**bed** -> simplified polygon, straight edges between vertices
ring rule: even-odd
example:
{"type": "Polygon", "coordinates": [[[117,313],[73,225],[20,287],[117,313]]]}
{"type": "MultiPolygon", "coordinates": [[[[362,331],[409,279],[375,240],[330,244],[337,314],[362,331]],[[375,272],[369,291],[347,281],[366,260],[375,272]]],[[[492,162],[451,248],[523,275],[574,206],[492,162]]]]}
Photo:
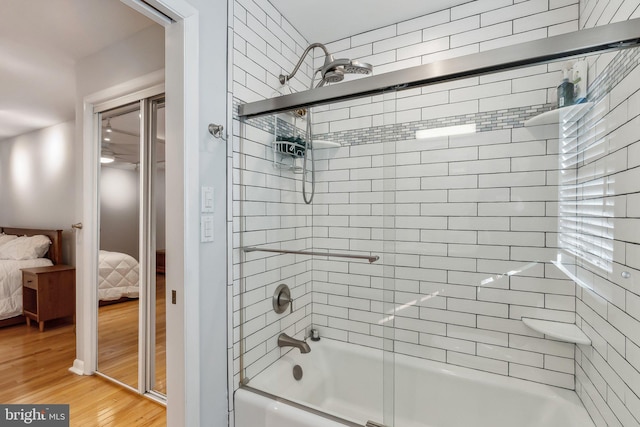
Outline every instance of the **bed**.
{"type": "Polygon", "coordinates": [[[51,242],[43,255],[33,259],[20,260],[0,259],[0,326],[6,326],[24,322],[24,318],[22,315],[22,274],[21,269],[26,268],[47,266],[62,263],[62,230],[52,230],[0,227],[0,234],[11,236],[46,236],[51,242]]]}
{"type": "MultiPolygon", "coordinates": [[[[46,236],[51,243],[43,256],[34,259],[22,260],[14,260],[0,259],[0,327],[23,323],[25,318],[22,314],[22,273],[21,269],[25,268],[49,266],[62,263],[62,230],[54,230],[0,227],[0,235],[21,236],[46,236]]],[[[132,257],[126,254],[116,252],[100,251],[99,264],[99,298],[101,303],[117,302],[139,297],[139,269],[138,262],[132,257]]]]}
{"type": "Polygon", "coordinates": [[[122,301],[139,297],[139,265],[137,260],[131,256],[123,253],[99,250],[99,278],[98,291],[100,303],[122,301]]]}

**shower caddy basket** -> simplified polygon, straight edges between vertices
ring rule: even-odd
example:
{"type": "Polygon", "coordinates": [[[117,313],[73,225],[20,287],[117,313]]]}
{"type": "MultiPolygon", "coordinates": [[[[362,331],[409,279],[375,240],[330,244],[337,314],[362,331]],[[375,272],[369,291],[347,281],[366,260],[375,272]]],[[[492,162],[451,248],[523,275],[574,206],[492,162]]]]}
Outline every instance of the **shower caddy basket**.
{"type": "MultiPolygon", "coordinates": [[[[273,154],[273,162],[274,168],[291,170],[295,173],[302,173],[302,167],[296,165],[296,159],[303,157],[307,148],[305,139],[306,133],[297,126],[302,121],[302,128],[306,128],[306,123],[307,109],[302,108],[274,115],[274,139],[272,144],[273,154]],[[285,123],[293,128],[292,136],[286,136],[279,133],[278,121],[285,123]]],[[[285,85],[273,95],[283,95],[293,93],[289,85],[285,85]]]]}
{"type": "Polygon", "coordinates": [[[272,144],[273,152],[273,163],[275,168],[291,170],[296,173],[301,173],[302,168],[296,164],[296,159],[303,157],[306,149],[306,143],[304,139],[306,132],[302,131],[298,128],[298,120],[305,121],[306,109],[300,109],[282,114],[278,114],[274,116],[274,139],[272,144]],[[290,124],[291,117],[293,117],[293,136],[286,136],[278,135],[278,119],[290,124]]]}

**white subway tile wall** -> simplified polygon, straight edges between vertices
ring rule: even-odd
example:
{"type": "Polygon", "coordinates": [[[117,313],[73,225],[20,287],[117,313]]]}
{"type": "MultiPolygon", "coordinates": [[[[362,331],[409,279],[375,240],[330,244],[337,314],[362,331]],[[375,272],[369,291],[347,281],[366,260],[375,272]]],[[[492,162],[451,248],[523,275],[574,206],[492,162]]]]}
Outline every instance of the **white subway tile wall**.
{"type": "MultiPolygon", "coordinates": [[[[571,389],[576,388],[597,425],[636,425],[640,415],[638,371],[640,367],[638,288],[638,233],[628,219],[638,217],[639,191],[627,169],[640,165],[637,127],[640,122],[638,80],[628,76],[633,58],[606,54],[590,60],[590,80],[607,73],[611,96],[592,95],[603,99],[587,118],[598,136],[609,143],[609,152],[590,149],[575,174],[583,185],[607,178],[611,197],[602,198],[604,204],[615,198],[616,214],[615,258],[611,273],[603,274],[590,265],[576,265],[576,276],[593,287],[593,292],[577,286],[551,263],[558,251],[559,140],[557,126],[522,129],[523,120],[555,105],[555,87],[563,74],[558,64],[541,65],[397,93],[395,97],[376,96],[318,108],[313,121],[319,139],[340,141],[344,148],[316,152],[316,194],[312,208],[302,203],[300,174],[273,168],[273,117],[241,125],[234,123],[233,183],[234,307],[233,325],[234,385],[240,380],[240,280],[244,281],[244,368],[250,378],[282,355],[274,340],[282,330],[300,338],[312,323],[326,337],[378,348],[394,326],[394,351],[571,389]],[[378,263],[255,253],[247,254],[241,266],[239,246],[258,245],[281,248],[350,251],[382,255],[378,263]],[[589,348],[551,340],[521,324],[522,315],[578,324],[595,343],[589,348]],[[415,141],[415,130],[475,122],[478,134],[415,141]],[[294,290],[294,314],[275,315],[270,306],[273,289],[285,280],[294,290]],[[631,271],[631,279],[621,278],[622,271],[631,271]],[[391,284],[395,287],[390,294],[382,291],[391,284]],[[620,161],[621,149],[630,160],[620,161]]],[[[336,57],[348,56],[373,63],[379,73],[625,19],[638,14],[638,1],[478,1],[327,44],[336,57]]],[[[307,42],[264,0],[234,2],[233,45],[233,105],[269,97],[278,85],[276,75],[293,67],[307,42]]],[[[292,86],[297,92],[307,87],[311,62],[292,86]]],[[[294,129],[286,118],[279,128],[294,129]]]]}
{"type": "MultiPolygon", "coordinates": [[[[284,353],[277,345],[277,337],[282,331],[297,338],[303,338],[311,323],[312,295],[311,291],[312,269],[309,257],[254,252],[243,254],[240,247],[253,246],[299,250],[309,248],[312,233],[310,218],[311,210],[306,208],[299,197],[300,190],[297,175],[273,167],[274,154],[272,144],[275,129],[284,136],[294,136],[296,129],[292,116],[275,124],[273,118],[263,120],[261,127],[241,126],[236,113],[238,104],[276,96],[277,90],[287,94],[289,89],[279,89],[278,76],[292,70],[308,44],[302,35],[266,0],[239,0],[232,3],[230,27],[230,79],[232,83],[230,97],[233,101],[233,137],[232,169],[229,177],[232,193],[233,254],[230,269],[233,273],[232,328],[233,380],[230,386],[232,390],[238,387],[240,380],[240,350],[241,338],[244,352],[243,365],[246,376],[250,378],[266,368],[284,353]],[[276,314],[271,307],[274,290],[281,283],[285,283],[292,289],[293,313],[276,314]]],[[[291,91],[302,91],[308,88],[312,60],[309,56],[294,79],[290,81],[291,91]]]]}
{"type": "MultiPolygon", "coordinates": [[[[631,159],[640,145],[640,138],[637,131],[640,120],[640,109],[636,103],[640,96],[639,69],[637,49],[612,55],[607,54],[589,58],[589,78],[593,81],[609,79],[608,87],[601,85],[588,96],[598,102],[584,121],[597,132],[582,134],[581,143],[588,147],[577,165],[577,174],[574,183],[580,191],[576,195],[586,221],[591,221],[604,238],[596,242],[611,245],[611,253],[601,252],[598,265],[586,261],[578,262],[576,273],[591,289],[578,288],[576,303],[577,323],[593,343],[591,347],[577,346],[575,372],[576,390],[597,426],[640,425],[640,404],[638,382],[640,367],[637,350],[640,343],[640,313],[634,310],[640,289],[638,285],[638,242],[626,225],[637,222],[638,212],[627,208],[635,202],[640,188],[640,181],[631,177],[638,166],[631,159]],[[612,221],[594,222],[597,217],[606,214],[612,221]],[[611,233],[603,232],[602,224],[614,226],[611,233]],[[622,277],[623,271],[632,274],[628,280],[622,277]]],[[[581,0],[580,5],[580,28],[589,28],[632,18],[640,9],[640,1],[601,2],[594,0],[581,0]]]]}

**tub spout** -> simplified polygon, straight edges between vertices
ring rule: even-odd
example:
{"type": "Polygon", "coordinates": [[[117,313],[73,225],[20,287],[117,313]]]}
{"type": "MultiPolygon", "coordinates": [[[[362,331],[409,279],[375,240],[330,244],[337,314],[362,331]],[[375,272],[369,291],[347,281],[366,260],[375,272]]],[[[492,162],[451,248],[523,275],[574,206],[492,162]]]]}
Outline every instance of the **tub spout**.
{"type": "Polygon", "coordinates": [[[294,347],[299,349],[301,353],[309,353],[311,350],[310,346],[303,340],[298,340],[289,336],[285,333],[281,333],[278,338],[278,347],[294,347]]]}

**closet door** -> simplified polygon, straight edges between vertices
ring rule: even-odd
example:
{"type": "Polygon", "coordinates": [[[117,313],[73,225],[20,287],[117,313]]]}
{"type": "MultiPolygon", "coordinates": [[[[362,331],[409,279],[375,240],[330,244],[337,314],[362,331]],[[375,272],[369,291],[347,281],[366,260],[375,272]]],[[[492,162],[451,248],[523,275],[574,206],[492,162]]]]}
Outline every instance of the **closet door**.
{"type": "Polygon", "coordinates": [[[150,157],[148,162],[151,166],[149,179],[150,185],[149,193],[153,195],[153,200],[150,206],[151,224],[149,236],[154,237],[149,242],[150,253],[149,258],[152,262],[152,268],[149,273],[148,310],[148,350],[147,391],[166,397],[166,324],[165,320],[166,294],[166,287],[165,272],[167,267],[165,260],[166,251],[165,238],[165,208],[166,204],[165,189],[165,113],[164,96],[155,99],[151,99],[148,104],[149,116],[150,157]]]}
{"type": "Polygon", "coordinates": [[[98,117],[102,124],[100,139],[102,159],[101,170],[99,182],[100,204],[100,229],[99,248],[97,369],[98,373],[142,394],[148,394],[160,400],[166,399],[165,270],[165,187],[164,94],[100,112],[98,117]]]}
{"type": "Polygon", "coordinates": [[[100,217],[98,279],[98,317],[97,368],[100,373],[136,390],[139,388],[140,295],[141,271],[140,266],[142,253],[140,244],[141,226],[141,188],[143,179],[141,173],[142,146],[140,133],[141,123],[141,110],[139,101],[101,113],[101,161],[99,185],[100,217]]]}

